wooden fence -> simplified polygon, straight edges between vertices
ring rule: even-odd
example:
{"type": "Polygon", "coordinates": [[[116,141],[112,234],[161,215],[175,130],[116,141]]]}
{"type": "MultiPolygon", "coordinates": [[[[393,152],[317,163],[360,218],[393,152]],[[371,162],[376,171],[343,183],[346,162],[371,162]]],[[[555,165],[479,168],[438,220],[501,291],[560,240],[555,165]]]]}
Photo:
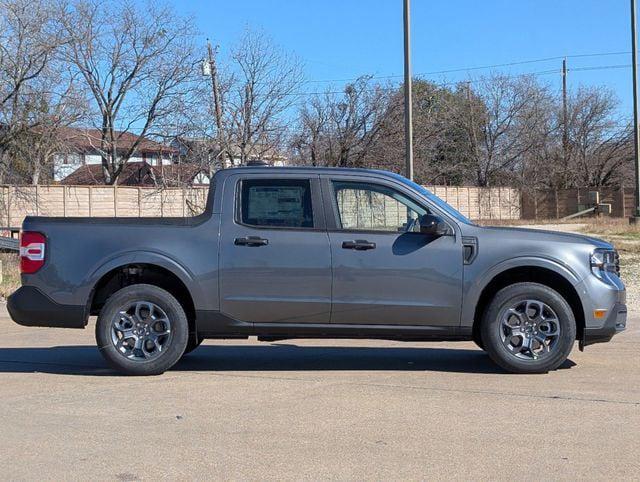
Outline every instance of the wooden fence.
{"type": "Polygon", "coordinates": [[[581,188],[561,190],[544,190],[522,193],[522,219],[548,219],[561,218],[573,214],[590,206],[591,200],[590,192],[598,191],[599,195],[599,203],[611,205],[611,216],[624,218],[632,215],[634,211],[634,188],[604,188],[581,188]]]}
{"type": "MultiPolygon", "coordinates": [[[[6,186],[0,186],[0,226],[5,227],[20,227],[25,216],[32,215],[71,217],[85,216],[92,217],[150,217],[191,216],[201,213],[206,203],[207,187],[157,189],[144,187],[112,186],[6,186]]],[[[510,188],[490,188],[429,186],[430,190],[464,214],[473,219],[489,219],[504,220],[520,218],[520,195],[518,190],[510,188]]]]}

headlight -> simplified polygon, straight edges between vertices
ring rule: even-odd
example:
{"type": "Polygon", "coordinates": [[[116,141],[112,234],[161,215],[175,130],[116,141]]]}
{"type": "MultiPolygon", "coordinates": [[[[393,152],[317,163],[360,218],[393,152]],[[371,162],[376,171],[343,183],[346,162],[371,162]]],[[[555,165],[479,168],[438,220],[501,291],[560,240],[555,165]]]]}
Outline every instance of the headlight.
{"type": "Polygon", "coordinates": [[[591,255],[590,263],[592,272],[599,278],[602,279],[606,276],[606,273],[613,273],[617,275],[620,274],[618,251],[605,249],[596,249],[591,255]]]}

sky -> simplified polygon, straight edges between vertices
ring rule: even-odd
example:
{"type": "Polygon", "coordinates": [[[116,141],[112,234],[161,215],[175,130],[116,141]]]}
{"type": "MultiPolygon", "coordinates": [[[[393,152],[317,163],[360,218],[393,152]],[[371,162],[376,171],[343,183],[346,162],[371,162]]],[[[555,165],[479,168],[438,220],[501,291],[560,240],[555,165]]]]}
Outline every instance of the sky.
{"type": "MultiPolygon", "coordinates": [[[[455,1],[412,0],[412,58],[414,75],[438,81],[452,81],[473,79],[493,71],[514,75],[522,73],[545,72],[537,77],[559,92],[561,88],[561,57],[568,56],[568,84],[570,90],[582,85],[604,85],[612,89],[621,101],[619,112],[621,117],[632,116],[630,7],[629,0],[459,0],[455,1]],[[464,70],[470,68],[549,58],[549,60],[485,69],[464,70]],[[462,68],[459,72],[432,73],[462,68]],[[605,53],[616,54],[591,56],[605,53]]],[[[385,80],[400,81],[403,71],[402,0],[326,0],[320,1],[288,0],[172,0],[178,12],[195,17],[204,43],[206,38],[219,45],[222,55],[238,40],[246,28],[265,31],[281,48],[296,53],[305,65],[306,91],[320,91],[331,85],[336,86],[343,83],[322,81],[349,79],[366,74],[383,77],[396,76],[385,80]]]]}

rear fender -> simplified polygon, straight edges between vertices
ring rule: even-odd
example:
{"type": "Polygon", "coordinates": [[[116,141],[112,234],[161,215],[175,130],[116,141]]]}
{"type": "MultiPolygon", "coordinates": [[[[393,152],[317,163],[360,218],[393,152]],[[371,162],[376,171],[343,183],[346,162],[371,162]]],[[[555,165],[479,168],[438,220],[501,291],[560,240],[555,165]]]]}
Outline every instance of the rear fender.
{"type": "Polygon", "coordinates": [[[165,254],[152,251],[137,251],[133,252],[122,253],[115,256],[102,264],[89,275],[84,285],[92,287],[87,303],[87,307],[91,304],[95,289],[98,283],[107,273],[124,266],[132,264],[145,264],[154,265],[165,269],[179,278],[189,291],[193,300],[195,306],[205,306],[200,288],[198,284],[195,280],[194,275],[178,262],[165,254]]]}

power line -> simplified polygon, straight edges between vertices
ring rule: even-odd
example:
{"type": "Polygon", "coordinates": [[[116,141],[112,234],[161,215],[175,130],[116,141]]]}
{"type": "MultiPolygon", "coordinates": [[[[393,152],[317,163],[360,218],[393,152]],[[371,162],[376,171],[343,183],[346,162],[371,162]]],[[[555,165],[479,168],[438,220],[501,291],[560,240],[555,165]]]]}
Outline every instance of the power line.
{"type": "MultiPolygon", "coordinates": [[[[600,57],[608,56],[627,55],[631,53],[630,51],[621,51],[617,52],[590,53],[548,57],[542,58],[508,62],[504,63],[479,66],[461,68],[457,68],[435,71],[418,73],[414,76],[422,76],[461,72],[513,66],[561,60],[565,58],[577,58],[600,57]]],[[[347,82],[357,80],[363,77],[357,77],[355,78],[333,79],[327,79],[309,80],[304,83],[318,83],[347,82]]],[[[402,74],[398,75],[377,76],[377,75],[368,76],[368,80],[377,79],[384,79],[403,78],[402,74]]]]}
{"type": "MultiPolygon", "coordinates": [[[[582,67],[567,69],[568,72],[610,70],[626,68],[630,68],[632,64],[616,64],[614,65],[594,66],[582,67]]],[[[540,71],[527,72],[502,77],[509,79],[530,76],[537,76],[562,73],[560,68],[540,71]]],[[[329,91],[295,92],[283,94],[289,96],[309,96],[330,94],[344,94],[344,90],[337,91],[331,90],[329,91]]],[[[483,81],[483,79],[471,79],[469,80],[463,80],[443,82],[442,83],[434,82],[437,86],[444,87],[467,83],[476,84],[483,81]]],[[[379,87],[379,91],[388,92],[395,91],[398,87],[379,87]]],[[[427,74],[415,74],[415,78],[420,78],[427,74]]],[[[563,57],[554,57],[555,60],[565,59],[563,57]]],[[[585,57],[591,54],[583,54],[585,57]]],[[[358,80],[356,79],[344,79],[347,80],[358,80]]],[[[460,72],[465,69],[459,69],[460,72]]]]}
{"type": "MultiPolygon", "coordinates": [[[[554,74],[559,73],[561,69],[552,69],[543,71],[529,72],[502,77],[509,79],[521,77],[554,74]]],[[[325,91],[303,92],[293,92],[283,95],[294,96],[307,96],[331,94],[345,94],[344,90],[340,90],[336,91],[325,91]]],[[[469,79],[471,80],[466,80],[443,82],[439,83],[433,82],[438,86],[442,87],[451,86],[468,83],[474,84],[484,81],[481,79],[469,79]]],[[[395,87],[379,87],[379,90],[383,92],[389,92],[397,90],[397,86],[395,87]]]]}
{"type": "Polygon", "coordinates": [[[628,68],[632,67],[632,64],[618,64],[616,65],[598,66],[586,67],[582,67],[569,69],[569,71],[582,71],[603,70],[610,70],[617,69],[628,68]]]}

